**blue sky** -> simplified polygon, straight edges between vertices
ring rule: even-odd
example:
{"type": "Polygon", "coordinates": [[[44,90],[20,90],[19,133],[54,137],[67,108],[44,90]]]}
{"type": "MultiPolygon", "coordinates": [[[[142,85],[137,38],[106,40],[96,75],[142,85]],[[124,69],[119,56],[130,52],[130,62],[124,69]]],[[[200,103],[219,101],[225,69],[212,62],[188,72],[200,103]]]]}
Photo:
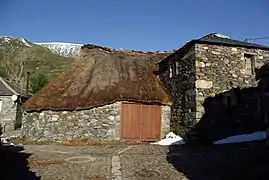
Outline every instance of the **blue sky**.
{"type": "MultiPolygon", "coordinates": [[[[269,37],[269,0],[159,0],[53,0],[0,0],[0,36],[18,36],[23,37],[31,41],[42,42],[56,41],[56,42],[91,43],[116,48],[143,50],[171,50],[179,47],[188,40],[198,38],[211,32],[218,32],[229,36],[234,39],[244,40],[246,38],[269,37]]],[[[269,39],[257,40],[251,42],[269,45],[269,39]]]]}

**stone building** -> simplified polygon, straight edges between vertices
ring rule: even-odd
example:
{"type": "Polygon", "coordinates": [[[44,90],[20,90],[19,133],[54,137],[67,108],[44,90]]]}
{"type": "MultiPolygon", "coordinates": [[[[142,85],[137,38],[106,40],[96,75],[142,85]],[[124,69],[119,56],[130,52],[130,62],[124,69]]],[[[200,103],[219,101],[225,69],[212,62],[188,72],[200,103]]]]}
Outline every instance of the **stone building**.
{"type": "Polygon", "coordinates": [[[256,79],[259,83],[258,82],[258,87],[259,93],[261,118],[264,122],[265,128],[266,126],[267,141],[267,145],[269,145],[269,106],[269,57],[267,61],[267,62],[264,63],[260,68],[256,70],[256,79]]]}
{"type": "Polygon", "coordinates": [[[62,141],[76,139],[113,140],[136,141],[155,141],[170,131],[170,113],[171,97],[160,81],[154,73],[156,67],[156,63],[167,56],[167,54],[163,54],[135,52],[128,52],[111,50],[96,46],[84,45],[81,50],[81,55],[79,59],[74,62],[68,70],[58,77],[51,83],[42,89],[25,103],[22,108],[25,112],[23,116],[22,127],[22,135],[28,139],[41,141],[50,140],[58,140],[62,141]]]}
{"type": "Polygon", "coordinates": [[[21,88],[20,88],[4,79],[0,76],[0,124],[2,124],[4,132],[5,131],[13,130],[21,127],[21,121],[22,113],[20,109],[22,103],[26,101],[26,100],[30,97],[26,95],[25,91],[22,91],[21,88]],[[17,99],[12,100],[12,95],[16,95],[17,99]]]}
{"type": "MultiPolygon", "coordinates": [[[[211,33],[199,39],[191,40],[174,53],[158,63],[159,67],[157,72],[166,88],[170,93],[173,100],[173,104],[171,110],[171,130],[183,136],[185,136],[205,115],[205,111],[210,111],[205,105],[211,103],[211,107],[215,109],[213,115],[205,117],[213,124],[224,116],[223,112],[227,113],[229,112],[216,110],[214,103],[218,103],[218,108],[222,107],[224,109],[238,104],[237,100],[239,99],[238,93],[242,93],[245,95],[240,95],[240,99],[247,99],[246,97],[253,97],[255,94],[250,87],[256,87],[257,83],[255,80],[255,68],[259,68],[269,57],[269,47],[231,39],[229,37],[215,33],[211,33]],[[207,99],[210,100],[211,97],[212,101],[206,101],[207,99]],[[216,102],[216,97],[220,102],[216,102]]],[[[207,129],[208,124],[203,126],[203,129],[207,129]]],[[[232,128],[227,127],[227,131],[232,128]]],[[[225,129],[224,124],[221,128],[225,129]]],[[[242,100],[241,105],[244,104],[242,100]]],[[[231,112],[228,113],[236,113],[237,112],[231,112]]],[[[236,118],[234,121],[238,121],[236,118]]]]}

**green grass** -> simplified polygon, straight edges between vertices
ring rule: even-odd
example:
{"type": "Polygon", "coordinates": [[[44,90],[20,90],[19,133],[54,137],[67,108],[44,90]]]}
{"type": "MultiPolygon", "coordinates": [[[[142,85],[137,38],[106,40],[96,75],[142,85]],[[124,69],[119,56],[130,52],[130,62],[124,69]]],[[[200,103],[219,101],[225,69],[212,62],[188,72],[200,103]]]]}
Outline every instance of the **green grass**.
{"type": "Polygon", "coordinates": [[[4,37],[0,37],[0,76],[1,76],[15,83],[25,83],[26,79],[26,73],[27,71],[31,73],[30,80],[34,79],[40,74],[45,75],[49,81],[49,82],[65,70],[74,60],[73,58],[63,57],[59,55],[53,54],[50,50],[46,48],[27,41],[27,43],[31,45],[31,47],[26,46],[19,38],[13,38],[7,41],[4,37]],[[21,64],[24,60],[23,71],[20,77],[19,71],[22,66],[21,64]],[[12,74],[12,69],[18,72],[15,76],[13,72],[12,74]],[[19,76],[20,81],[21,82],[17,81],[19,76]]]}

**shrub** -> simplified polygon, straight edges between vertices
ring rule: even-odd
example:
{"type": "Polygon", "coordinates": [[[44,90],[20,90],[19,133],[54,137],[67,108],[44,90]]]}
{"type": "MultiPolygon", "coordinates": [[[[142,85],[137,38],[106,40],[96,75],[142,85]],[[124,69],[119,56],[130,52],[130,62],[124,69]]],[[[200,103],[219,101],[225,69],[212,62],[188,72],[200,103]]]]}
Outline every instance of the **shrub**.
{"type": "Polygon", "coordinates": [[[45,86],[49,83],[48,78],[46,77],[47,76],[41,73],[40,72],[37,76],[32,79],[31,87],[31,91],[34,95],[36,93],[45,86]]]}

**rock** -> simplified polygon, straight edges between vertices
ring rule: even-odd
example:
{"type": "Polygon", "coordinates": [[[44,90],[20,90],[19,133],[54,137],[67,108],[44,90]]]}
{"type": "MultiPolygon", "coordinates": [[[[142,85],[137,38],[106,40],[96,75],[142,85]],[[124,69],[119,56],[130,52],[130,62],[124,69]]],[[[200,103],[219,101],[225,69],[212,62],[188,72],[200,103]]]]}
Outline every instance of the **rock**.
{"type": "Polygon", "coordinates": [[[211,66],[211,64],[212,63],[208,62],[204,65],[207,67],[211,66]]]}
{"type": "Polygon", "coordinates": [[[231,51],[236,52],[237,52],[237,48],[231,48],[231,51]]]}
{"type": "Polygon", "coordinates": [[[237,78],[239,76],[236,74],[232,74],[232,77],[237,78]]]}
{"type": "Polygon", "coordinates": [[[230,60],[228,59],[224,59],[224,64],[229,64],[230,62],[230,60]]]}
{"type": "Polygon", "coordinates": [[[201,68],[205,67],[205,63],[201,61],[196,60],[195,63],[196,61],[196,66],[199,67],[203,67],[201,68]]]}
{"type": "Polygon", "coordinates": [[[212,81],[200,80],[196,80],[195,85],[196,85],[196,89],[197,88],[207,89],[212,88],[213,84],[212,81]]]}
{"type": "Polygon", "coordinates": [[[221,53],[216,51],[211,51],[212,54],[219,55],[221,53]]]}
{"type": "Polygon", "coordinates": [[[59,118],[59,115],[54,115],[51,117],[51,121],[49,122],[57,122],[59,118]]]}

